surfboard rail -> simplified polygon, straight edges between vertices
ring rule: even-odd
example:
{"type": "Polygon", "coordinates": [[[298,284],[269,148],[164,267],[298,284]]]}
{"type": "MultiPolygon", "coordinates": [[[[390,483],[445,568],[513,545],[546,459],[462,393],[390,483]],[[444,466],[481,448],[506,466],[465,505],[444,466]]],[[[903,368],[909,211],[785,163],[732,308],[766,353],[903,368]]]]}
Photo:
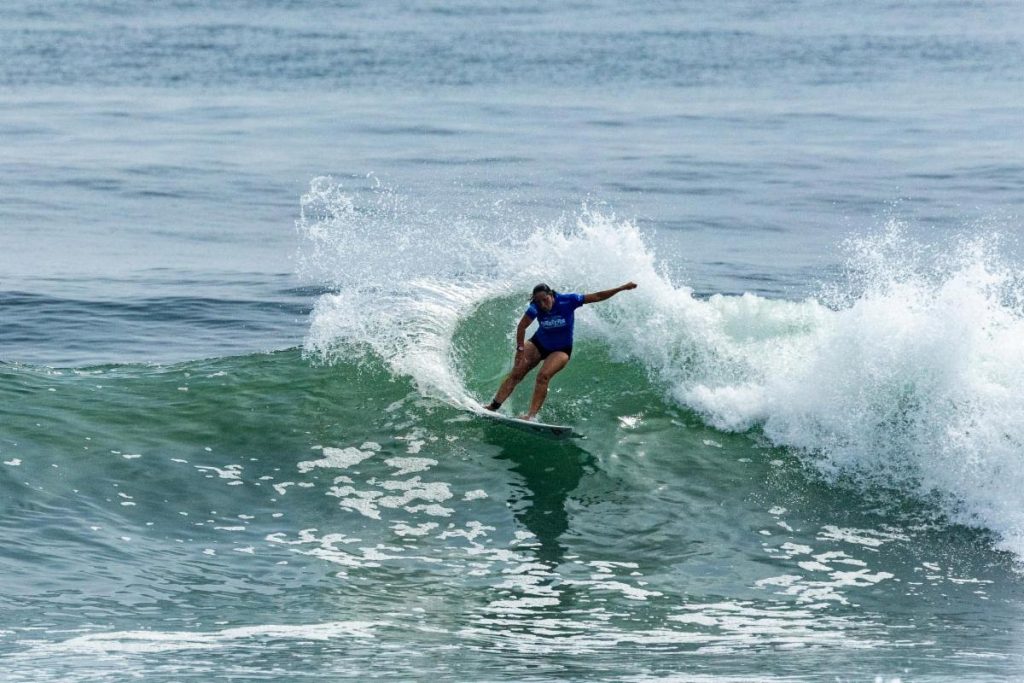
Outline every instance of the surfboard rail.
{"type": "Polygon", "coordinates": [[[559,425],[527,420],[505,415],[482,408],[478,411],[472,411],[477,415],[491,421],[527,432],[551,438],[561,439],[576,438],[583,438],[571,425],[559,425]]]}

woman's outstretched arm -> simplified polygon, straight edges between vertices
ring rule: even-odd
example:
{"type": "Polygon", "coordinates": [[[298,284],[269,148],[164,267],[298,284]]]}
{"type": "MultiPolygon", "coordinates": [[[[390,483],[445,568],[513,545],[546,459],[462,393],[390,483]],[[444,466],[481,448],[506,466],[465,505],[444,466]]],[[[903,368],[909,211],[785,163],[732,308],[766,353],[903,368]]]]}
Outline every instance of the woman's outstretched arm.
{"type": "Polygon", "coordinates": [[[583,303],[587,304],[605,301],[618,293],[623,291],[635,289],[638,286],[633,282],[628,282],[616,288],[585,294],[583,303]]]}

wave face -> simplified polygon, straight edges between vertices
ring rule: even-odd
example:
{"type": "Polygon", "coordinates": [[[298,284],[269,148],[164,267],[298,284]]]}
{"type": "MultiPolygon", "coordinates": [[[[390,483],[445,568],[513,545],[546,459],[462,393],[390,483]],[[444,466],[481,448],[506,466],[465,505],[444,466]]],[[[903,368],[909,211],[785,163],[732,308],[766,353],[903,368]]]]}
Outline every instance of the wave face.
{"type": "Polygon", "coordinates": [[[478,235],[469,224],[456,225],[439,248],[423,252],[415,229],[402,233],[409,252],[385,250],[408,219],[388,192],[374,198],[368,221],[355,208],[358,201],[326,178],[313,183],[299,227],[307,241],[306,272],[344,273],[330,282],[338,289],[317,301],[305,345],[306,353],[324,360],[369,350],[399,376],[410,378],[423,394],[466,406],[487,398],[494,388],[474,380],[470,345],[507,357],[513,327],[524,306],[515,299],[542,280],[564,291],[595,291],[634,279],[640,288],[580,311],[576,337],[582,344],[599,344],[614,362],[637,364],[665,399],[696,413],[719,431],[763,433],[774,445],[790,448],[830,482],[845,481],[876,495],[889,491],[934,505],[951,521],[994,531],[1000,547],[1024,558],[1024,505],[1015,494],[1024,484],[1024,466],[1019,457],[1024,439],[1024,366],[1021,273],[1002,260],[997,237],[961,237],[935,249],[914,242],[896,221],[875,235],[849,241],[845,276],[804,301],[775,300],[754,295],[701,297],[671,277],[634,223],[585,207],[575,215],[546,226],[516,226],[503,236],[478,235]],[[507,315],[501,320],[468,318],[490,301],[500,301],[507,315]],[[358,243],[355,273],[340,266],[358,243]],[[488,329],[478,332],[459,328],[480,324],[488,329]],[[380,232],[390,220],[400,227],[380,232]]]}
{"type": "MultiPolygon", "coordinates": [[[[381,678],[408,678],[497,671],[507,678],[631,677],[641,666],[674,672],[682,660],[729,679],[760,680],[767,670],[788,681],[814,671],[888,672],[912,645],[943,654],[915,669],[924,676],[1010,676],[1019,666],[992,623],[1019,624],[1019,485],[1019,279],[996,241],[964,239],[931,251],[911,241],[898,225],[850,244],[847,275],[806,301],[697,294],[666,266],[637,225],[590,206],[540,225],[493,205],[443,219],[384,187],[358,194],[319,178],[304,199],[297,263],[317,295],[302,348],[171,363],[113,364],[66,368],[0,363],[0,568],[5,578],[0,656],[13,678],[112,680],[111,661],[135,677],[168,680],[224,666],[253,677],[301,659],[312,669],[347,675],[370,659],[381,678]],[[467,410],[490,396],[511,364],[512,332],[531,287],[541,279],[565,291],[593,291],[634,279],[640,287],[579,311],[574,359],[553,385],[543,416],[576,425],[586,439],[555,443],[474,418],[467,410]]],[[[530,391],[519,389],[507,410],[522,410],[530,391]]]]}

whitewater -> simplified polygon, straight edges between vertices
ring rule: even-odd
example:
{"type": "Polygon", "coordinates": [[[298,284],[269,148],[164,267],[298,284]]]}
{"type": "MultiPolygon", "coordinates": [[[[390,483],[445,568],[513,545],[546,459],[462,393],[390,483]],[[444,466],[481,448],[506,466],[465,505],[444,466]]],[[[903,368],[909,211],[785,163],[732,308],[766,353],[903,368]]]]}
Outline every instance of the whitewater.
{"type": "MultiPolygon", "coordinates": [[[[307,276],[317,272],[337,289],[316,301],[304,347],[310,358],[328,362],[342,354],[369,352],[383,359],[394,374],[410,378],[423,394],[471,409],[486,397],[469,394],[453,338],[459,326],[487,301],[523,298],[537,281],[555,282],[561,291],[595,291],[620,281],[636,280],[638,291],[581,311],[580,338],[601,343],[615,362],[639,364],[667,399],[698,414],[719,431],[762,434],[774,444],[790,448],[827,481],[851,483],[871,496],[908,496],[927,502],[950,522],[987,529],[996,535],[997,545],[1024,559],[1024,508],[1017,493],[1024,484],[1024,465],[1019,457],[1024,439],[1024,334],[1022,272],[1005,263],[997,232],[957,236],[930,248],[914,241],[899,222],[892,219],[873,235],[850,238],[843,247],[848,255],[840,281],[820,283],[820,296],[800,301],[774,300],[751,294],[696,296],[692,288],[674,282],[635,223],[587,206],[546,226],[518,226],[501,240],[480,239],[467,224],[444,230],[444,242],[431,246],[432,259],[416,241],[416,230],[403,233],[397,250],[388,248],[397,229],[381,230],[383,224],[400,225],[409,215],[390,188],[370,193],[369,211],[356,212],[357,199],[331,178],[319,178],[304,197],[297,228],[304,240],[301,258],[307,276]]],[[[494,351],[507,351],[517,316],[509,314],[509,342],[494,351]]]]}

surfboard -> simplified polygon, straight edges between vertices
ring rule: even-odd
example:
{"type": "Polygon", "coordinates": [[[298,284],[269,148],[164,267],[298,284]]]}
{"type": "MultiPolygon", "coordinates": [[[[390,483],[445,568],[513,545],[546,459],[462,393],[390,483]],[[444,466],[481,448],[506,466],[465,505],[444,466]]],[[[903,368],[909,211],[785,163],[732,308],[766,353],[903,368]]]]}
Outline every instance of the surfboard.
{"type": "Polygon", "coordinates": [[[582,434],[578,433],[572,426],[551,424],[534,421],[530,421],[504,415],[484,409],[474,412],[485,419],[540,436],[557,439],[582,438],[582,434]]]}

